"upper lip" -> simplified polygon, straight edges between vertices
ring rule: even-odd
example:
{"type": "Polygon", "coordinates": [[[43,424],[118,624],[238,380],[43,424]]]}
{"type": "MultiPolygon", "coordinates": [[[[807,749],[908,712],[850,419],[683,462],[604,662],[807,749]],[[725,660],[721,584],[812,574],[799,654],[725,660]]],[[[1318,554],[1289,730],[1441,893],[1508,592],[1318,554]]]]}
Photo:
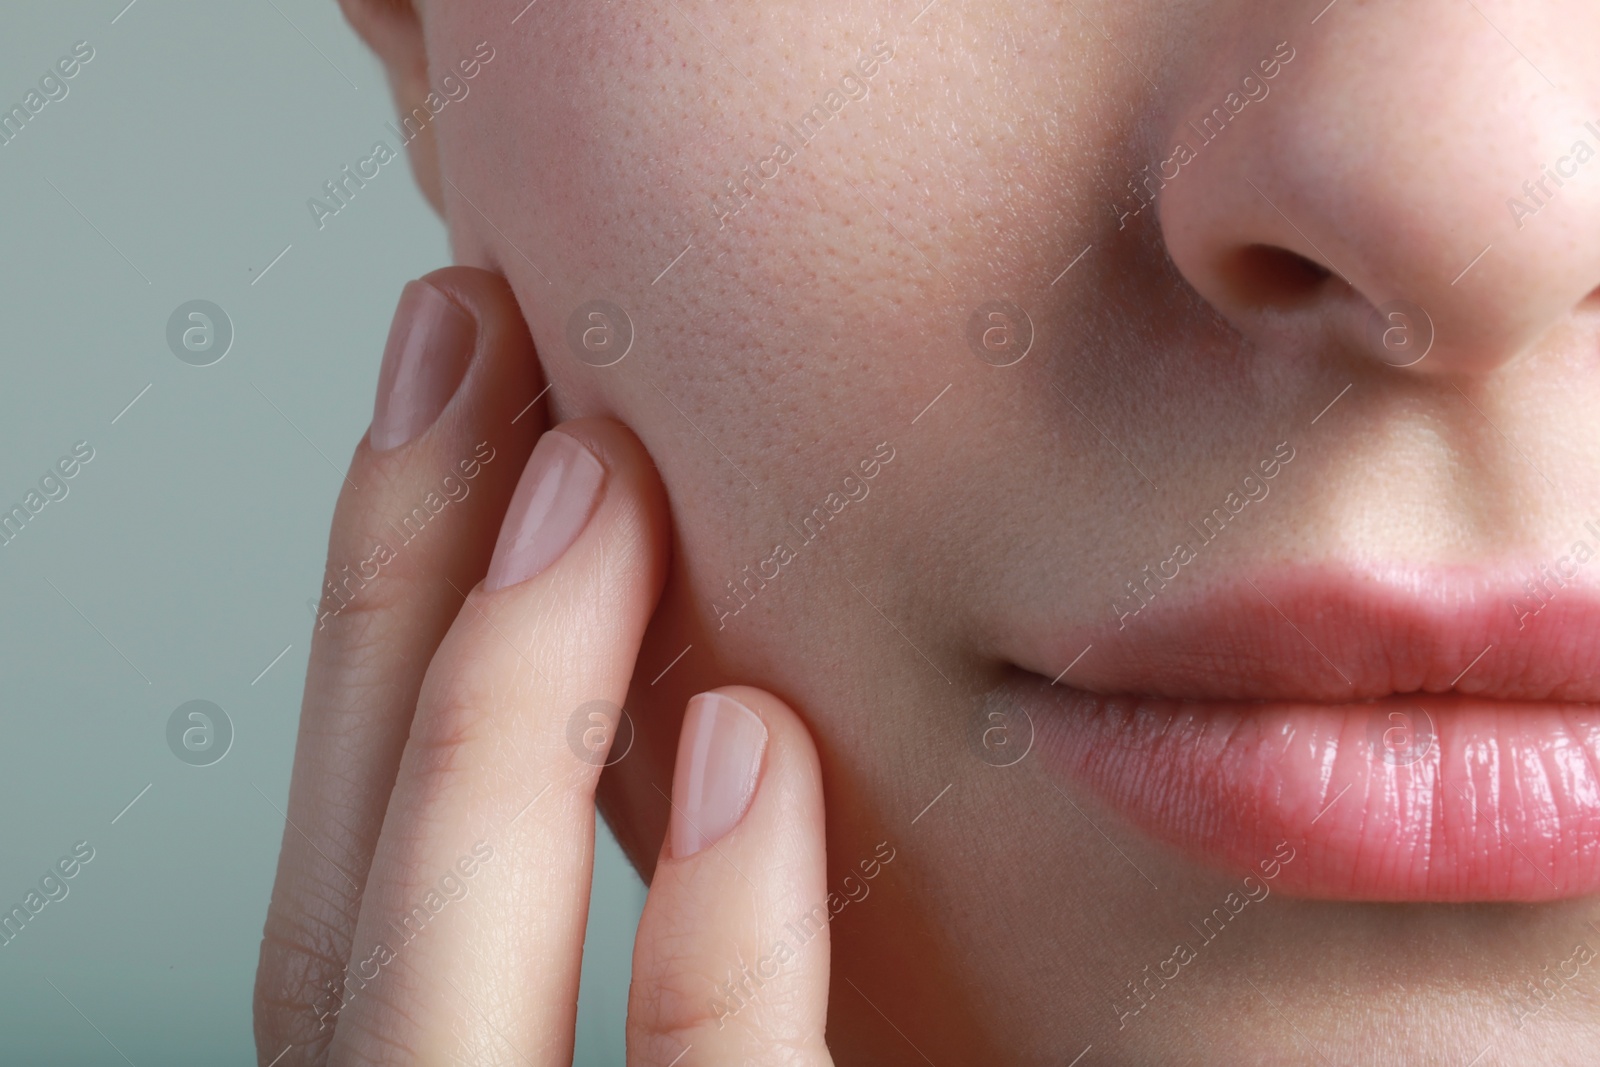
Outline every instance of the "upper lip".
{"type": "Polygon", "coordinates": [[[1089,692],[1203,700],[1284,700],[1336,704],[1403,694],[1456,694],[1494,701],[1600,703],[1600,589],[1583,587],[1584,574],[1569,562],[1567,579],[1548,565],[1498,570],[1284,568],[1192,591],[1169,588],[1158,591],[1137,615],[1098,629],[1079,628],[1056,636],[1025,666],[1049,678],[1088,645],[1089,649],[1060,682],[1089,692]],[[1525,583],[1540,582],[1537,597],[1525,583]]]}

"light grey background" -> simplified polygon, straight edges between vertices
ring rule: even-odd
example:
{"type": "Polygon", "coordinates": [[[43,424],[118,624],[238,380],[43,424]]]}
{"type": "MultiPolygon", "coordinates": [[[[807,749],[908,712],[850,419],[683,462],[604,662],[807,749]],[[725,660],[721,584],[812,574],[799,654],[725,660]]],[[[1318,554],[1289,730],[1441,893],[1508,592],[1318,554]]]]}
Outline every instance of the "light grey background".
{"type": "MultiPolygon", "coordinates": [[[[76,841],[90,841],[96,856],[0,955],[0,1063],[213,1065],[253,1063],[249,994],[280,836],[298,708],[327,531],[343,467],[365,428],[388,320],[403,282],[448,261],[443,232],[401,163],[387,166],[319,233],[305,202],[387,133],[392,107],[379,69],[330,0],[211,3],[160,0],[12,3],[0,34],[0,110],[9,110],[76,41],[88,40],[96,55],[0,154],[0,303],[5,351],[0,390],[0,512],[13,506],[81,439],[95,456],[0,555],[0,912],[9,910],[76,841]],[[235,326],[231,352],[209,368],[183,364],[166,348],[166,319],[177,305],[200,297],[222,306],[235,326]],[[233,749],[212,767],[186,766],[166,746],[167,717],[189,699],[214,700],[234,723],[233,749]]],[[[579,1064],[620,1064],[629,956],[643,890],[602,827],[580,1009],[579,1064]]]]}

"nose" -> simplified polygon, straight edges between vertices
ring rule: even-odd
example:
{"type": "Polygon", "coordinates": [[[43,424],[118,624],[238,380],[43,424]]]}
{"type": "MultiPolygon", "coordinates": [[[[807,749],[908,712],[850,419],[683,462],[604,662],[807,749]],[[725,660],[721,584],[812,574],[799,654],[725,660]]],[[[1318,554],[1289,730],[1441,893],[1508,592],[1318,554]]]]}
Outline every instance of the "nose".
{"type": "Polygon", "coordinates": [[[1173,156],[1140,176],[1156,200],[1167,251],[1191,284],[1246,335],[1264,345],[1329,344],[1419,374],[1483,374],[1501,367],[1600,299],[1600,65],[1585,53],[1600,36],[1600,14],[1592,0],[1505,3],[1417,0],[1340,5],[1313,23],[1281,31],[1292,39],[1234,52],[1186,89],[1172,131],[1173,156]]]}

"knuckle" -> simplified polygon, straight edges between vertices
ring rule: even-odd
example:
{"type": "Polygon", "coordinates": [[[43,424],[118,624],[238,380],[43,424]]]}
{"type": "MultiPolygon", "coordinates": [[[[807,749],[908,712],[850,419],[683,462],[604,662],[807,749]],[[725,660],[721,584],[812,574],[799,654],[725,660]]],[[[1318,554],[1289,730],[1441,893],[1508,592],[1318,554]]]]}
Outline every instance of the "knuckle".
{"type": "MultiPolygon", "coordinates": [[[[717,1006],[728,999],[719,988],[719,977],[731,980],[737,973],[737,965],[726,967],[726,976],[719,975],[710,961],[713,955],[705,944],[693,944],[691,938],[665,932],[652,938],[636,948],[636,974],[644,979],[634,981],[630,990],[629,1029],[637,1027],[641,1034],[653,1032],[679,1036],[696,1032],[708,1025],[717,1029],[722,1017],[717,1006]]],[[[729,959],[742,959],[742,954],[735,952],[729,959]]]]}
{"type": "Polygon", "coordinates": [[[337,1013],[338,983],[344,962],[300,940],[270,934],[264,935],[253,997],[254,1028],[258,1049],[270,1058],[288,1046],[301,1049],[297,1063],[323,1063],[333,1034],[333,1018],[337,1013]]]}
{"type": "Polygon", "coordinates": [[[314,624],[314,637],[342,649],[357,650],[381,643],[393,625],[392,619],[415,610],[415,604],[428,594],[420,578],[398,573],[380,575],[370,581],[362,581],[359,576],[336,583],[331,578],[325,583],[314,624]]]}
{"type": "Polygon", "coordinates": [[[274,1056],[287,1045],[303,1047],[299,1062],[322,1062],[342,1000],[343,980],[359,899],[345,884],[306,874],[284,889],[269,909],[261,943],[253,999],[255,1027],[259,1047],[274,1056]]]}
{"type": "Polygon", "coordinates": [[[397,578],[367,596],[325,609],[314,625],[308,669],[304,718],[320,734],[338,738],[361,733],[394,712],[397,699],[408,703],[414,698],[438,639],[455,611],[456,603],[420,581],[397,578]],[[438,628],[431,634],[418,631],[415,619],[431,620],[428,625],[438,628]]]}
{"type": "MultiPolygon", "coordinates": [[[[408,746],[435,766],[447,767],[468,753],[481,760],[522,734],[512,726],[531,710],[536,714],[549,702],[535,662],[549,654],[511,622],[493,617],[472,601],[472,593],[428,668],[420,690],[408,746]]],[[[529,751],[520,755],[542,762],[541,753],[529,751]]]]}
{"type": "Polygon", "coordinates": [[[649,1049],[642,1061],[651,1063],[653,1055],[663,1055],[668,1062],[687,1046],[735,1050],[761,1064],[816,1065],[820,1041],[800,1024],[805,1014],[796,989],[777,975],[761,983],[742,958],[719,974],[709,969],[704,944],[688,944],[689,939],[666,938],[651,946],[652,961],[642,970],[653,977],[632,984],[627,1024],[629,1051],[649,1049]]]}
{"type": "Polygon", "coordinates": [[[509,695],[502,680],[497,677],[492,657],[466,643],[457,648],[447,664],[439,664],[425,682],[409,744],[428,767],[443,771],[452,770],[466,753],[480,753],[496,740],[496,709],[506,702],[509,695]]]}

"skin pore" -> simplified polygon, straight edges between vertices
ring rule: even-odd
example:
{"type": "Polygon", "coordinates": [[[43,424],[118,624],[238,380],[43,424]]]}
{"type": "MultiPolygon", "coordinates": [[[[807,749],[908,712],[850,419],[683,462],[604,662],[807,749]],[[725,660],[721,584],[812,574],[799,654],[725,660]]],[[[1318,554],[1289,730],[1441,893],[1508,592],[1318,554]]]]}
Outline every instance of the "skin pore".
{"type": "Polygon", "coordinates": [[[733,681],[763,687],[799,711],[815,740],[825,787],[830,890],[888,842],[896,857],[833,922],[828,1042],[838,1063],[1062,1063],[1092,1045],[1089,1063],[1461,1063],[1585,1063],[1600,1034],[1600,1008],[1586,974],[1524,1025],[1508,997],[1599,939],[1586,899],[1533,905],[1339,902],[1258,891],[1264,870],[1200,864],[1146,835],[1091,791],[1029,756],[1002,768],[982,742],[997,688],[1025,668],[1050,681],[1083,645],[1037,663],[1038,634],[1116,627],[1129,580],[1173,557],[1173,543],[1287,443],[1294,456],[1161,595],[1188,596],[1284,562],[1378,570],[1556,559],[1600,512],[1600,171],[1575,146],[1600,146],[1600,10],[1585,0],[1340,0],[1335,5],[1222,2],[785,2],[457,0],[420,5],[346,0],[346,13],[387,65],[402,116],[484,41],[495,58],[410,148],[419,183],[445,217],[458,262],[505,274],[533,337],[555,420],[606,415],[633,429],[659,470],[670,508],[674,555],[629,695],[635,747],[601,779],[601,809],[647,878],[663,838],[682,708],[692,695],[733,681]],[[595,367],[568,342],[574,311],[600,299],[625,311],[633,341],[620,362],[595,367]],[[1433,345],[1409,367],[1368,344],[1373,308],[1398,300],[1426,310],[1433,345]],[[1173,946],[1236,889],[1251,903],[1181,965],[1173,946]],[[969,341],[973,316],[1032,341],[1021,360],[969,341]]]}

